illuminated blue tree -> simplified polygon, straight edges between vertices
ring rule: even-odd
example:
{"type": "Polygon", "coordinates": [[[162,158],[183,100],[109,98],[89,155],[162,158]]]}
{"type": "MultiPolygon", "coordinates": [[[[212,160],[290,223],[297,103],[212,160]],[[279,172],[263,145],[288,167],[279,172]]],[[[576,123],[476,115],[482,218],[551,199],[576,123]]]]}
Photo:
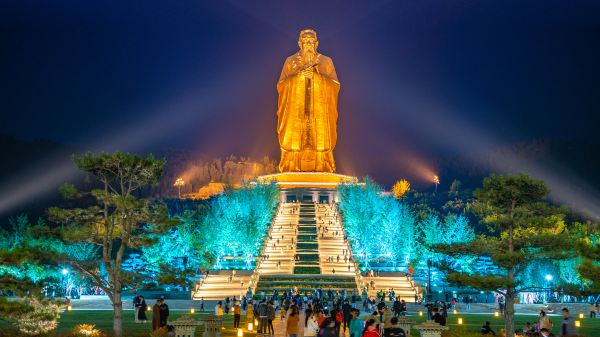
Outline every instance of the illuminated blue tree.
{"type": "Polygon", "coordinates": [[[381,188],[370,179],[366,179],[365,185],[353,184],[342,184],[338,186],[340,197],[340,210],[344,220],[344,227],[347,233],[354,252],[362,261],[365,268],[369,267],[370,260],[383,258],[392,263],[395,270],[397,263],[406,263],[412,259],[415,254],[417,235],[415,228],[415,218],[411,210],[393,196],[384,194],[381,188]]]}
{"type": "Polygon", "coordinates": [[[223,268],[223,259],[229,255],[233,260],[240,258],[245,262],[246,268],[252,268],[252,263],[259,252],[271,221],[274,215],[278,198],[278,189],[275,183],[264,184],[256,183],[247,185],[239,189],[232,190],[215,198],[212,202],[202,225],[205,231],[205,238],[208,251],[215,259],[214,268],[218,269],[223,268]]]}

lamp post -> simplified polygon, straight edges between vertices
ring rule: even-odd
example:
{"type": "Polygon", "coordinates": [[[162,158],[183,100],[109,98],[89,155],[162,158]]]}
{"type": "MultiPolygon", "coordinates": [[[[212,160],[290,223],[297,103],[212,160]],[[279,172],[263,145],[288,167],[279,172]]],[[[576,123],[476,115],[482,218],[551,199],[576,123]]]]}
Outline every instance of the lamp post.
{"type": "Polygon", "coordinates": [[[428,292],[427,297],[428,295],[428,301],[430,301],[432,300],[432,296],[431,279],[431,267],[432,263],[431,258],[428,258],[427,262],[428,272],[428,282],[427,286],[428,292]]]}
{"type": "Polygon", "coordinates": [[[547,274],[545,277],[546,281],[547,281],[548,289],[548,294],[546,302],[547,300],[548,304],[552,293],[552,283],[553,277],[551,274],[547,274]]]}
{"type": "Polygon", "coordinates": [[[178,197],[181,198],[181,186],[185,185],[184,184],[184,180],[181,178],[177,178],[174,184],[174,186],[178,187],[178,197]]]}
{"type": "Polygon", "coordinates": [[[439,177],[436,175],[433,176],[433,181],[435,185],[435,193],[437,193],[437,190],[438,186],[440,183],[439,177]]]}
{"type": "Polygon", "coordinates": [[[67,290],[68,282],[65,282],[65,277],[67,276],[68,272],[69,271],[65,268],[63,268],[62,271],[62,283],[61,281],[63,288],[64,286],[64,296],[67,297],[67,290]]]}

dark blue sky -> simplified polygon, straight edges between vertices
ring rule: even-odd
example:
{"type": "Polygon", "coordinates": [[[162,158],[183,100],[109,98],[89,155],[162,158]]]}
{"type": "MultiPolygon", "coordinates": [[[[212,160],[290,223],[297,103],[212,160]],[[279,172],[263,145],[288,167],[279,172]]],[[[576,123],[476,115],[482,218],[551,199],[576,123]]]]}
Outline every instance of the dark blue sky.
{"type": "Polygon", "coordinates": [[[600,101],[600,1],[239,1],[42,1],[4,0],[0,5],[0,133],[25,138],[44,138],[96,148],[144,150],[184,147],[215,155],[240,154],[279,154],[275,130],[276,94],[275,85],[285,57],[296,51],[297,32],[304,28],[315,28],[320,38],[319,51],[333,58],[342,86],[340,97],[339,141],[336,157],[341,169],[353,173],[370,173],[377,158],[387,158],[391,168],[404,157],[426,162],[437,153],[465,153],[512,142],[541,138],[577,138],[595,141],[600,101]]]}

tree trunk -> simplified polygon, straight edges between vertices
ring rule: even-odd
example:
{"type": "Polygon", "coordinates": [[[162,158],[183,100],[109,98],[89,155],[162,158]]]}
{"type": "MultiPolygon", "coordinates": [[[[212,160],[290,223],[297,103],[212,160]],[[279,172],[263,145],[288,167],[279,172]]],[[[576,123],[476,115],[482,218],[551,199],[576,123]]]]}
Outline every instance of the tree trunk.
{"type": "Polygon", "coordinates": [[[514,307],[514,301],[515,297],[512,292],[507,292],[507,294],[505,297],[505,310],[504,315],[505,323],[506,337],[514,337],[515,333],[515,327],[514,316],[515,312],[514,307]]]}
{"type": "Polygon", "coordinates": [[[114,293],[113,310],[113,331],[114,337],[122,337],[123,335],[122,327],[123,319],[123,304],[121,296],[121,289],[116,289],[114,293]]]}

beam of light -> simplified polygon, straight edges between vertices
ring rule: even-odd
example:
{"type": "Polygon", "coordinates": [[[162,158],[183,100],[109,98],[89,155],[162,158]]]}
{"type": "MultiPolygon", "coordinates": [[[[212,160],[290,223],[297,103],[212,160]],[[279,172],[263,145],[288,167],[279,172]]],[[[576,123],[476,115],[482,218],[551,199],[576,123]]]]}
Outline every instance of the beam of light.
{"type": "MultiPolygon", "coordinates": [[[[398,88],[392,91],[398,96],[392,101],[389,96],[384,99],[404,113],[397,116],[404,123],[410,125],[431,141],[460,153],[473,153],[490,150],[501,146],[500,138],[494,136],[494,132],[472,122],[459,118],[460,114],[435,103],[436,99],[412,92],[407,88],[398,88]]],[[[523,158],[508,152],[504,152],[499,156],[495,157],[487,163],[491,169],[499,173],[512,173],[527,172],[535,178],[544,180],[551,190],[550,199],[568,206],[576,213],[596,220],[600,220],[600,195],[574,173],[554,165],[550,167],[541,165],[530,158],[523,158]]],[[[471,158],[476,160],[480,158],[475,156],[471,158]]],[[[481,164],[475,161],[471,164],[481,164]]]]}
{"type": "MultiPolygon", "coordinates": [[[[94,151],[100,150],[111,151],[117,150],[134,151],[142,148],[147,149],[150,145],[177,135],[182,129],[194,127],[201,124],[211,114],[224,109],[233,103],[228,96],[233,92],[242,92],[241,88],[235,87],[238,83],[234,81],[228,81],[233,77],[223,76],[219,82],[210,82],[210,88],[196,87],[181,95],[174,97],[160,106],[149,109],[143,114],[149,118],[125,125],[114,127],[108,123],[109,130],[101,130],[87,142],[87,148],[94,151]]],[[[21,205],[56,190],[59,185],[72,178],[79,172],[72,161],[61,154],[53,157],[45,161],[33,163],[31,167],[6,179],[0,186],[0,214],[17,208],[21,205]]],[[[237,69],[231,69],[234,74],[237,69]]]]}

